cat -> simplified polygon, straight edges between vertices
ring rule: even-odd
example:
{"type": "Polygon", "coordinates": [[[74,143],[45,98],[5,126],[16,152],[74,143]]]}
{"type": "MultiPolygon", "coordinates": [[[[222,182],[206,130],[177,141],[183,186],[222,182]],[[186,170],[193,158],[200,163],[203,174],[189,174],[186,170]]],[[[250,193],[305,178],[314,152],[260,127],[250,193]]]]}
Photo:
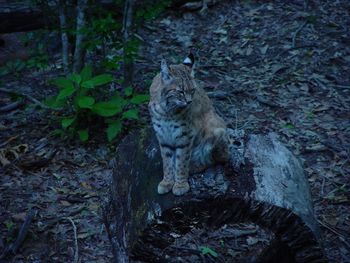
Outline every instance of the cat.
{"type": "Polygon", "coordinates": [[[211,102],[205,91],[196,84],[193,75],[194,56],[191,53],[182,64],[168,66],[164,58],[161,62],[161,72],[155,76],[150,87],[150,101],[148,105],[154,130],[159,143],[163,165],[163,179],[158,185],[158,194],[164,194],[170,192],[178,196],[182,195],[189,191],[190,187],[188,182],[189,174],[202,171],[211,165],[216,162],[225,162],[227,159],[227,144],[226,125],[223,119],[217,115],[211,102]]]}

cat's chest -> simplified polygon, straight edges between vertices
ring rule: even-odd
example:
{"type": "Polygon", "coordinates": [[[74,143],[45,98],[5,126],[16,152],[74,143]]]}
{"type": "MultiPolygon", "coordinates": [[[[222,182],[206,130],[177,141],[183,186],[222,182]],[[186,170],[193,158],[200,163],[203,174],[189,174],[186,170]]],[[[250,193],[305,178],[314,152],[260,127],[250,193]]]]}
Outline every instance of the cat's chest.
{"type": "Polygon", "coordinates": [[[165,143],[173,146],[180,145],[186,142],[186,143],[193,138],[193,134],[194,132],[189,125],[185,121],[177,120],[154,120],[153,122],[153,126],[156,132],[158,138],[161,143],[165,143]]]}

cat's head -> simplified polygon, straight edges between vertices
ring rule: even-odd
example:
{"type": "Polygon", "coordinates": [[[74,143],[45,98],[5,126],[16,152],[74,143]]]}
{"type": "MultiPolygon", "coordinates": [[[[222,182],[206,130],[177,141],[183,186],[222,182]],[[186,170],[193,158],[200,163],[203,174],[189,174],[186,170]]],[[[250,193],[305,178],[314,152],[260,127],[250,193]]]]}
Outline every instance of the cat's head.
{"type": "Polygon", "coordinates": [[[176,113],[180,112],[188,107],[192,102],[194,94],[196,90],[194,80],[192,74],[193,67],[194,63],[194,57],[191,53],[190,55],[186,57],[182,64],[168,66],[164,58],[161,62],[161,70],[160,75],[162,87],[161,96],[161,101],[163,108],[169,112],[176,113]]]}

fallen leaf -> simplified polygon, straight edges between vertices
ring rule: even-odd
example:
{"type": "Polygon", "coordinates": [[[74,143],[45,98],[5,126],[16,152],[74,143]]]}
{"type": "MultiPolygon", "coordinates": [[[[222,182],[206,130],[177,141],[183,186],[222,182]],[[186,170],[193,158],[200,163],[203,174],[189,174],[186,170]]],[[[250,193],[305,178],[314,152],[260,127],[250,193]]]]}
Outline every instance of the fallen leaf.
{"type": "Polygon", "coordinates": [[[270,46],[266,45],[260,48],[260,50],[261,54],[264,55],[266,54],[269,47],[270,46]]]}
{"type": "Polygon", "coordinates": [[[70,206],[73,205],[69,202],[65,200],[61,200],[60,202],[62,205],[68,207],[66,206],[70,206]]]}

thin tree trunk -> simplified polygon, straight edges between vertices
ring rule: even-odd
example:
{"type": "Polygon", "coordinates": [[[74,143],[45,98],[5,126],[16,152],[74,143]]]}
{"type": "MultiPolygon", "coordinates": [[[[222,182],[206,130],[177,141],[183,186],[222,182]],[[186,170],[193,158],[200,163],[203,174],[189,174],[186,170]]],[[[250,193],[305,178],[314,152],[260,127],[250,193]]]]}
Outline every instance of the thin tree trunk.
{"type": "Polygon", "coordinates": [[[85,25],[85,11],[87,4],[87,0],[78,0],[77,5],[77,20],[76,35],[76,39],[74,57],[73,72],[78,72],[82,69],[83,65],[84,54],[83,45],[84,35],[82,32],[82,30],[85,25]]]}
{"type": "Polygon", "coordinates": [[[128,46],[133,36],[132,28],[133,18],[133,12],[135,1],[136,0],[126,0],[125,3],[124,9],[123,26],[123,32],[124,62],[124,85],[127,86],[131,85],[133,80],[133,54],[129,51],[128,50],[128,46]]]}
{"type": "Polygon", "coordinates": [[[67,31],[66,10],[66,1],[64,0],[59,0],[58,9],[59,7],[59,16],[61,33],[62,49],[62,60],[63,64],[64,72],[67,75],[69,72],[69,44],[67,31]]]}

